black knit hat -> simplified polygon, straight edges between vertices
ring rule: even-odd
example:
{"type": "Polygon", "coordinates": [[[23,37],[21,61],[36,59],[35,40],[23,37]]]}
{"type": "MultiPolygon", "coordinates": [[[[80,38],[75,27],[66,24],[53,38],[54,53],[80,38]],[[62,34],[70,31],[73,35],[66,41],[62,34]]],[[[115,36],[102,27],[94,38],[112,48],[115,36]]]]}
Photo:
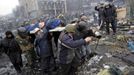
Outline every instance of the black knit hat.
{"type": "Polygon", "coordinates": [[[76,28],[77,28],[77,30],[81,32],[82,31],[86,30],[87,28],[87,23],[83,21],[82,21],[80,22],[79,22],[76,28]]]}
{"type": "Polygon", "coordinates": [[[12,32],[11,31],[7,31],[6,30],[5,35],[10,35],[11,34],[12,36],[12,32]]]}
{"type": "Polygon", "coordinates": [[[5,34],[6,36],[11,35],[11,38],[14,38],[14,36],[12,32],[10,31],[6,31],[5,34]]]}

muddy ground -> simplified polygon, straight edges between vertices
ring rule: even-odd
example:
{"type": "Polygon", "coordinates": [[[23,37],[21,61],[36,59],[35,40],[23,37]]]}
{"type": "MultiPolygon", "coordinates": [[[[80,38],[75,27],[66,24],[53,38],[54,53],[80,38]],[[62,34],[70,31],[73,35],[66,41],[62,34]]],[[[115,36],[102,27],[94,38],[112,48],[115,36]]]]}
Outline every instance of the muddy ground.
{"type": "MultiPolygon", "coordinates": [[[[114,65],[120,69],[122,70],[125,75],[134,75],[134,61],[131,60],[134,60],[133,56],[134,56],[127,48],[127,43],[123,41],[118,41],[116,38],[117,35],[121,34],[122,33],[117,33],[119,34],[113,35],[103,35],[103,36],[100,40],[96,50],[95,51],[96,43],[98,42],[95,42],[91,43],[91,50],[96,52],[99,54],[93,57],[89,60],[87,60],[87,62],[83,66],[79,68],[79,72],[76,74],[81,75],[96,75],[99,71],[105,67],[107,67],[109,65],[114,65]]],[[[10,61],[6,55],[4,53],[1,57],[0,55],[0,75],[17,75],[16,70],[15,72],[14,68],[10,62],[10,61]]],[[[127,34],[122,34],[124,35],[125,35],[127,34]]]]}

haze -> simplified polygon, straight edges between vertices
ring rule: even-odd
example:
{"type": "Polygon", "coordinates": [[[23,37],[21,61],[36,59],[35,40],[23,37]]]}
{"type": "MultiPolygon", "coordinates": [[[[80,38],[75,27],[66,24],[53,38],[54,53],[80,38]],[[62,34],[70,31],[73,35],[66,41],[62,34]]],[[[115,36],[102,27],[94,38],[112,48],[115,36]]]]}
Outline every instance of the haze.
{"type": "Polygon", "coordinates": [[[0,15],[6,15],[11,13],[14,7],[15,8],[18,4],[19,6],[18,0],[0,0],[0,15]]]}

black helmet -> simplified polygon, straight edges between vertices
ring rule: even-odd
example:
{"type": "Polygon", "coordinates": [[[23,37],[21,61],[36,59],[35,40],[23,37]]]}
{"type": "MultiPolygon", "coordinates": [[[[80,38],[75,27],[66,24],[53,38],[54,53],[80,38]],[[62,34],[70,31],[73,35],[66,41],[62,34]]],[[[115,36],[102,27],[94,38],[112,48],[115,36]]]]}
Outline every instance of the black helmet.
{"type": "Polygon", "coordinates": [[[81,32],[82,32],[87,29],[87,23],[83,21],[81,21],[81,23],[80,21],[76,27],[77,30],[81,32]]]}

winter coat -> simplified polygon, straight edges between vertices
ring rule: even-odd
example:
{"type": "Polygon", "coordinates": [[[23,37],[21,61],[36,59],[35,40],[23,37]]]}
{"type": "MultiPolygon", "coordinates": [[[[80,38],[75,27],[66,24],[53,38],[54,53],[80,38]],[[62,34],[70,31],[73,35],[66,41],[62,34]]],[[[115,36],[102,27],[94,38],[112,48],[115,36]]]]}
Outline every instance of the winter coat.
{"type": "Polygon", "coordinates": [[[52,55],[52,51],[49,38],[48,39],[48,34],[49,34],[47,29],[45,28],[43,28],[43,32],[41,32],[41,34],[37,36],[36,37],[35,42],[35,46],[38,53],[40,57],[47,57],[52,55]]]}
{"type": "Polygon", "coordinates": [[[106,22],[111,22],[116,19],[114,18],[117,17],[116,8],[113,6],[109,6],[109,8],[105,8],[104,15],[106,22]]]}
{"type": "Polygon", "coordinates": [[[61,64],[66,64],[71,63],[75,56],[75,51],[76,49],[75,48],[79,47],[85,44],[86,44],[85,40],[81,39],[79,40],[75,40],[69,35],[67,34],[69,33],[63,32],[62,32],[59,38],[58,45],[58,62],[61,64]]]}
{"type": "Polygon", "coordinates": [[[18,43],[15,39],[10,39],[4,38],[1,42],[0,47],[2,47],[4,51],[7,55],[10,55],[12,53],[22,53],[22,51],[18,43]]]}
{"type": "Polygon", "coordinates": [[[16,37],[16,40],[20,46],[20,47],[22,50],[22,52],[25,52],[31,50],[33,48],[33,44],[32,44],[26,39],[21,38],[18,34],[16,37]]]}
{"type": "Polygon", "coordinates": [[[104,11],[105,9],[103,7],[99,8],[98,9],[96,5],[95,10],[98,11],[99,20],[100,19],[104,19],[104,11]]]}
{"type": "Polygon", "coordinates": [[[4,51],[8,56],[10,60],[14,67],[15,67],[16,71],[21,71],[20,67],[24,66],[23,65],[22,63],[22,59],[21,55],[22,51],[19,45],[15,39],[14,38],[10,39],[5,38],[1,41],[0,46],[1,47],[2,47],[4,51]]]}

